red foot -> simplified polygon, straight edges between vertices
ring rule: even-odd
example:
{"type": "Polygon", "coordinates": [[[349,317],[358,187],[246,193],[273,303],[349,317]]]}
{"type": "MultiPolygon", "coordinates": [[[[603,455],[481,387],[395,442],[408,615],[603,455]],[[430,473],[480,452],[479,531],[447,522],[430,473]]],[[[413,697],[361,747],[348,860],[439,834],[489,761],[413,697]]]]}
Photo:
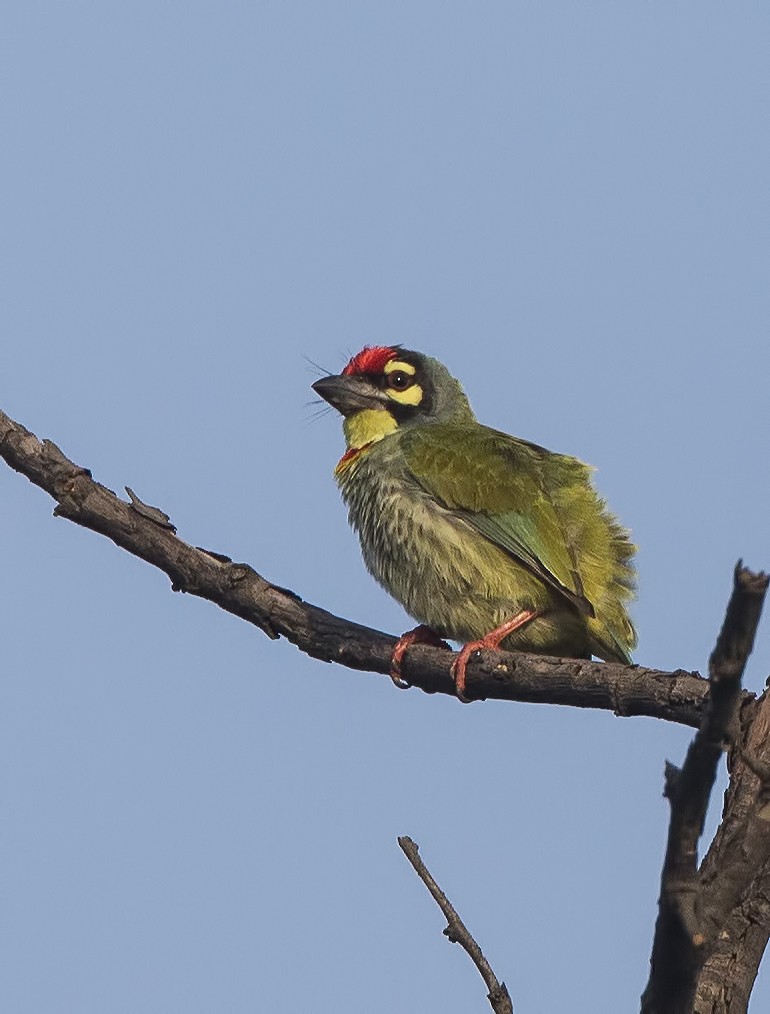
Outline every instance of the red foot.
{"type": "Polygon", "coordinates": [[[401,677],[401,663],[408,648],[417,643],[429,644],[451,650],[448,644],[444,641],[429,627],[421,624],[412,630],[402,635],[398,641],[392,653],[390,676],[396,686],[400,689],[408,689],[412,686],[401,677]]]}
{"type": "Polygon", "coordinates": [[[511,633],[529,623],[539,615],[538,611],[530,610],[524,610],[487,634],[482,639],[466,643],[459,653],[452,666],[452,674],[455,681],[458,698],[464,703],[469,703],[469,699],[465,696],[467,663],[474,652],[484,649],[495,649],[499,648],[501,641],[511,633]]]}

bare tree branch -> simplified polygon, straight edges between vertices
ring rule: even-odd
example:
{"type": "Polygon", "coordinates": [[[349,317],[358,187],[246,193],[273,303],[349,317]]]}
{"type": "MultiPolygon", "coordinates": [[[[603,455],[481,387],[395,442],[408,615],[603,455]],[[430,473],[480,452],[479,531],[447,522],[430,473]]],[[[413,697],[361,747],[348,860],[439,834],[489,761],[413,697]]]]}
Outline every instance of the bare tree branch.
{"type": "Polygon", "coordinates": [[[702,833],[705,816],[719,761],[728,738],[728,728],[737,722],[736,710],[744,667],[752,648],[768,582],[767,575],[750,572],[739,562],[735,570],[733,591],[722,628],[709,664],[710,697],[700,727],[691,744],[681,771],[667,763],[665,793],[672,805],[667,846],[663,867],[659,908],[652,953],[650,978],[642,1000],[642,1014],[684,1014],[691,1011],[699,972],[722,925],[748,884],[764,863],[762,853],[750,867],[747,879],[734,891],[723,893],[723,910],[706,921],[703,917],[703,898],[697,864],[697,843],[702,833]]]}
{"type": "Polygon", "coordinates": [[[443,932],[451,942],[459,943],[474,962],[488,989],[487,997],[495,1014],[513,1014],[512,1002],[505,983],[499,982],[479,946],[462,921],[454,908],[425,865],[419,854],[419,846],[410,837],[402,836],[397,839],[400,847],[438,905],[447,919],[447,926],[443,932]]]}
{"type": "MultiPolygon", "coordinates": [[[[285,637],[310,656],[358,670],[388,674],[396,637],[340,618],[301,599],[297,594],[267,581],[249,565],[232,562],[227,556],[197,548],[178,538],[165,513],[142,503],[132,491],[129,504],[92,479],[90,472],[69,460],[53,442],[38,438],[0,411],[0,457],[57,500],[55,514],[108,537],[122,548],[167,573],[174,589],[203,597],[260,628],[271,638],[285,637]]],[[[468,697],[556,704],[608,710],[622,716],[643,715],[698,727],[709,683],[696,673],[681,671],[667,672],[636,666],[490,651],[473,656],[468,667],[468,697]]],[[[429,693],[456,694],[451,672],[452,655],[433,647],[417,645],[409,650],[401,667],[406,680],[429,693]]]]}
{"type": "Polygon", "coordinates": [[[729,760],[731,775],[725,798],[722,822],[700,869],[699,909],[702,923],[713,944],[698,981],[694,1010],[699,1014],[732,1014],[747,1010],[748,1000],[770,932],[770,698],[766,692],[758,701],[745,702],[740,710],[739,733],[731,747],[729,760]]]}
{"type": "Polygon", "coordinates": [[[711,952],[699,976],[693,1010],[694,1014],[739,1014],[747,1010],[752,989],[770,934],[770,867],[765,866],[742,897],[739,903],[716,935],[711,952]]]}

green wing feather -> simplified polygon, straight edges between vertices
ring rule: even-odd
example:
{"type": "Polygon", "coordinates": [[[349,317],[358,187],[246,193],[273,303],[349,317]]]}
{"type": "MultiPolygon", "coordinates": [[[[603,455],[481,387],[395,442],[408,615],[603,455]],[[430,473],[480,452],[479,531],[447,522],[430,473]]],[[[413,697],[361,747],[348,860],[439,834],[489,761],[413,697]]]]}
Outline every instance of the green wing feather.
{"type": "Polygon", "coordinates": [[[627,661],[637,638],[623,605],[634,593],[633,547],[626,532],[615,520],[590,484],[590,467],[570,456],[555,454],[540,447],[475,423],[439,423],[417,427],[404,433],[402,444],[410,472],[421,486],[447,508],[463,516],[474,529],[507,552],[567,598],[585,617],[601,657],[627,661]]]}

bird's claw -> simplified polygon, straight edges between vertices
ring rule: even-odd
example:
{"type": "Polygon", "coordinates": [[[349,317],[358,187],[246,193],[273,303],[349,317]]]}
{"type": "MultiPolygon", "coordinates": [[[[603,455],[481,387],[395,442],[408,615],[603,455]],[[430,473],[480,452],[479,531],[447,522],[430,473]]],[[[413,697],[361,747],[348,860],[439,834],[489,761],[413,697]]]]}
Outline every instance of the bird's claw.
{"type": "Polygon", "coordinates": [[[465,693],[466,683],[466,668],[471,655],[485,645],[480,642],[471,642],[463,646],[458,654],[451,667],[451,674],[455,684],[457,698],[462,703],[467,704],[471,703],[471,699],[467,697],[465,693]]]}
{"type": "Polygon", "coordinates": [[[389,675],[395,687],[400,690],[407,690],[412,688],[412,685],[405,680],[396,672],[391,669],[389,675]]]}
{"type": "Polygon", "coordinates": [[[421,624],[412,630],[407,632],[400,637],[392,653],[391,660],[390,677],[396,687],[401,690],[410,689],[412,685],[402,678],[401,671],[401,663],[408,648],[417,643],[426,644],[451,650],[448,644],[444,641],[430,628],[425,625],[421,624]]]}
{"type": "Polygon", "coordinates": [[[522,610],[513,617],[491,631],[479,640],[469,642],[464,645],[454,662],[451,671],[455,682],[457,698],[464,703],[471,703],[465,694],[466,680],[466,668],[471,655],[482,649],[498,650],[500,643],[510,634],[537,618],[539,614],[536,610],[522,610]]]}

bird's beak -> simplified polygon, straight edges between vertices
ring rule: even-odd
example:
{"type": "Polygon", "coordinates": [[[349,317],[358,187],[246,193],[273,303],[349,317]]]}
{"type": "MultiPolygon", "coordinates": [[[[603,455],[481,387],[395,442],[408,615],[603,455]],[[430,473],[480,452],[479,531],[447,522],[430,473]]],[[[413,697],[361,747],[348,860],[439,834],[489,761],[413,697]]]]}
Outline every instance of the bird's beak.
{"type": "Polygon", "coordinates": [[[369,380],[363,376],[332,375],[321,379],[312,384],[312,389],[344,416],[349,416],[366,409],[383,409],[389,403],[382,391],[369,380]]]}

